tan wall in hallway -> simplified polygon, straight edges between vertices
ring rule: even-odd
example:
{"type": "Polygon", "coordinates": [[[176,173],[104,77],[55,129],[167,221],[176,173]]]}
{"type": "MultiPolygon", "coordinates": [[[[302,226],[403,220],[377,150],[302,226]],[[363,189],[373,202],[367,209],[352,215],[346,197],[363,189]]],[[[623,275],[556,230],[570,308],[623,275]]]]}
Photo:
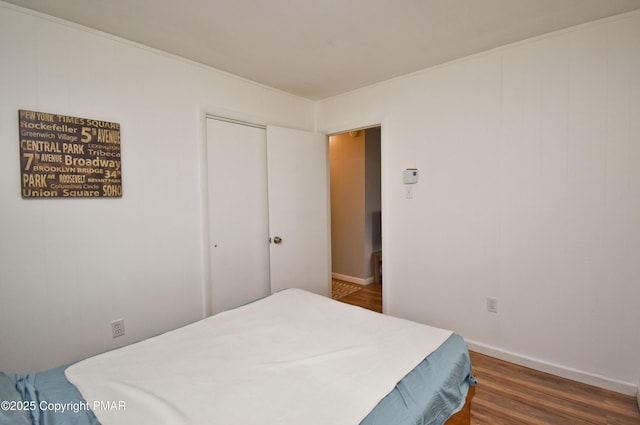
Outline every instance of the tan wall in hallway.
{"type": "Polygon", "coordinates": [[[373,276],[372,253],[374,249],[379,249],[379,234],[375,238],[373,228],[379,221],[375,212],[380,212],[380,130],[359,130],[355,136],[348,133],[330,136],[330,153],[332,224],[332,270],[334,274],[358,283],[369,283],[373,276]]]}

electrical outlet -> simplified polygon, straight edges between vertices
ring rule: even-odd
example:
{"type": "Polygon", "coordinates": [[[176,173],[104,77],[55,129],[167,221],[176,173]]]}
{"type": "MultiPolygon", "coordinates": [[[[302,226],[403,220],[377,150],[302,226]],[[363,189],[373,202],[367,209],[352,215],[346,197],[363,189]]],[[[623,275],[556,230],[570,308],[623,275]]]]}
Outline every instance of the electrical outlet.
{"type": "Polygon", "coordinates": [[[119,319],[111,322],[112,332],[112,337],[115,338],[125,335],[124,319],[119,319]]]}
{"type": "Polygon", "coordinates": [[[498,311],[498,302],[497,298],[492,297],[488,297],[486,301],[486,307],[487,311],[493,313],[497,313],[498,311]]]}
{"type": "Polygon", "coordinates": [[[405,186],[405,198],[408,199],[412,199],[414,198],[413,187],[412,185],[408,184],[406,185],[405,186]]]}

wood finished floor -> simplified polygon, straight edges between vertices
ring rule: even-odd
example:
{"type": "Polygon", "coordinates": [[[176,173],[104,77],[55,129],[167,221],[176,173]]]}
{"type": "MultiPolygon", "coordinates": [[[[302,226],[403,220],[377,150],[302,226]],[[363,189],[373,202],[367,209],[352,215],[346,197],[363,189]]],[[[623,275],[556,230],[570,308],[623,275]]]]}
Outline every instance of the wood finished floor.
{"type": "Polygon", "coordinates": [[[352,294],[340,298],[339,301],[349,304],[358,306],[382,313],[382,285],[373,283],[368,285],[364,285],[362,289],[352,294]]]}
{"type": "MultiPolygon", "coordinates": [[[[471,358],[479,384],[476,389],[476,395],[472,402],[471,425],[572,425],[585,424],[608,425],[640,425],[640,411],[635,397],[624,395],[583,384],[520,366],[471,351],[471,358]]],[[[342,298],[338,301],[363,307],[378,312],[382,312],[382,285],[371,284],[363,287],[360,291],[342,298]]]]}
{"type": "Polygon", "coordinates": [[[472,402],[472,425],[488,424],[493,425],[521,424],[540,425],[546,424],[559,425],[589,424],[612,425],[640,425],[640,414],[635,397],[624,395],[568,380],[503,361],[471,351],[471,359],[479,384],[476,389],[476,395],[472,402]]]}

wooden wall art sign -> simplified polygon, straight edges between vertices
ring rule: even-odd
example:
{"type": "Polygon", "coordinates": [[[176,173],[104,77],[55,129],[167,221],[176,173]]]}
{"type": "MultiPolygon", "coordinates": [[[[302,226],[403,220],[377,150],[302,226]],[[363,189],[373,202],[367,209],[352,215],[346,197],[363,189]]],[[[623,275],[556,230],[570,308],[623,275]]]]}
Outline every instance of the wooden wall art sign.
{"type": "Polygon", "coordinates": [[[120,125],[116,123],[19,109],[19,134],[21,169],[21,186],[23,198],[71,198],[122,197],[120,134],[120,125]]]}

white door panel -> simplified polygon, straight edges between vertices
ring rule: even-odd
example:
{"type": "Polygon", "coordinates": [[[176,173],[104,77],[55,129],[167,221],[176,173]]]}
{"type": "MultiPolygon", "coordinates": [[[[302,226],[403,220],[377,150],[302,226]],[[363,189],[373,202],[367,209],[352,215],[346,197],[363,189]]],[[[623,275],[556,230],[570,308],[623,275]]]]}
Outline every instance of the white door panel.
{"type": "Polygon", "coordinates": [[[275,292],[286,288],[295,287],[305,289],[329,297],[331,281],[330,270],[328,167],[328,144],[325,135],[303,131],[267,126],[267,147],[269,210],[269,229],[272,240],[279,236],[282,242],[270,244],[271,274],[271,291],[275,292]]]}
{"type": "Polygon", "coordinates": [[[266,149],[266,133],[264,129],[207,118],[208,189],[210,242],[211,299],[212,312],[217,313],[246,303],[269,294],[269,260],[266,149]]]}

